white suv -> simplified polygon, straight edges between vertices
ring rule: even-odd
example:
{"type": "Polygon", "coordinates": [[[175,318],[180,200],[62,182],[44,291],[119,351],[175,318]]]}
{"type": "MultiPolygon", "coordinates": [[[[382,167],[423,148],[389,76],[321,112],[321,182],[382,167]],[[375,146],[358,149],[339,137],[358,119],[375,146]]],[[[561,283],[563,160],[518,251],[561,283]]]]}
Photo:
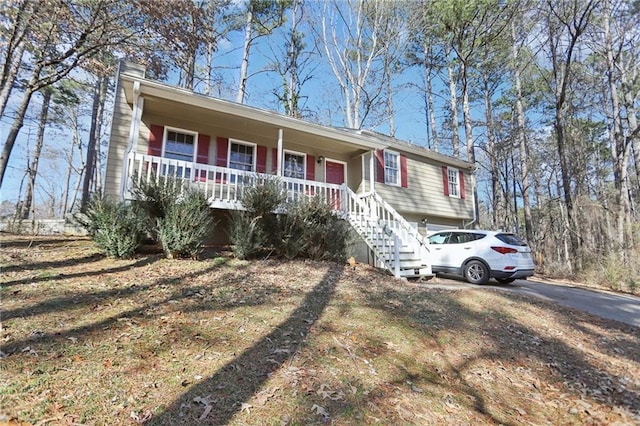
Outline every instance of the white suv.
{"type": "Polygon", "coordinates": [[[432,261],[432,269],[434,273],[449,273],[463,276],[469,282],[475,284],[486,284],[491,277],[502,283],[509,283],[517,279],[524,279],[534,275],[534,264],[530,249],[527,244],[515,235],[510,233],[480,230],[459,230],[455,229],[438,232],[429,236],[430,250],[432,261]]]}

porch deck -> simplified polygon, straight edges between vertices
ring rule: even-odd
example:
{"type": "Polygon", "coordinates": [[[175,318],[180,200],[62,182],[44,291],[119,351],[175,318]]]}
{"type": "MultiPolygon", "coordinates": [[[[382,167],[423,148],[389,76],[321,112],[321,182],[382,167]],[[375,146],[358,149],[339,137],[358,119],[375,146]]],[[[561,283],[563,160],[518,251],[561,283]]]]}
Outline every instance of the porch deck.
{"type": "Polygon", "coordinates": [[[216,208],[234,210],[242,210],[242,195],[247,188],[257,185],[269,179],[278,178],[286,190],[288,202],[294,202],[304,198],[318,196],[329,204],[334,210],[342,211],[346,208],[345,197],[346,185],[330,184],[321,182],[273,175],[192,162],[188,162],[138,153],[130,153],[127,159],[126,193],[130,193],[132,178],[136,176],[150,179],[154,176],[164,176],[180,179],[203,191],[211,207],[216,208]]]}

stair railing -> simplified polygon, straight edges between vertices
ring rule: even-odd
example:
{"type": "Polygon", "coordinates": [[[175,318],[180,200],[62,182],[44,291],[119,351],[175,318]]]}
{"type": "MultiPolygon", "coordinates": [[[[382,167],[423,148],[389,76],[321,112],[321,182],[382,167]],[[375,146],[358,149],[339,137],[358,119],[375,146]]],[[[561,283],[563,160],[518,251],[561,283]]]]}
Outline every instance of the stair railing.
{"type": "Polygon", "coordinates": [[[371,192],[360,197],[362,201],[366,204],[371,214],[383,223],[387,224],[395,234],[397,234],[402,242],[412,248],[415,254],[424,259],[428,257],[429,253],[429,247],[428,240],[420,234],[418,230],[410,225],[403,217],[376,192],[371,192]]]}
{"type": "Polygon", "coordinates": [[[349,188],[345,186],[345,192],[347,200],[344,213],[346,218],[359,233],[368,246],[374,253],[377,261],[376,266],[393,272],[395,277],[400,277],[400,249],[402,242],[390,226],[381,222],[372,213],[369,206],[356,194],[349,188]],[[380,246],[375,244],[376,240],[380,242],[380,246]]]}

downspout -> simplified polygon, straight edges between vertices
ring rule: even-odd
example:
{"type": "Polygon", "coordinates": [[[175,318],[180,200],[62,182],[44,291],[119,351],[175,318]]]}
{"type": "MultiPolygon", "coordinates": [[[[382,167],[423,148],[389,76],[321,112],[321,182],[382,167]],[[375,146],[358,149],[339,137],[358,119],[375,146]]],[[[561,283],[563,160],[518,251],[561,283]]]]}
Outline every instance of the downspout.
{"type": "Polygon", "coordinates": [[[144,98],[140,96],[140,82],[136,80],[133,84],[133,103],[132,118],[128,140],[128,145],[123,158],[121,177],[120,200],[123,201],[127,187],[129,159],[130,154],[136,150],[142,112],[144,104],[144,98]]]}
{"type": "Polygon", "coordinates": [[[468,229],[468,227],[478,222],[478,216],[476,198],[476,189],[475,174],[471,174],[472,188],[472,192],[471,190],[472,195],[473,209],[474,210],[473,217],[474,217],[472,221],[466,224],[465,224],[463,219],[463,227],[464,229],[468,229]]]}

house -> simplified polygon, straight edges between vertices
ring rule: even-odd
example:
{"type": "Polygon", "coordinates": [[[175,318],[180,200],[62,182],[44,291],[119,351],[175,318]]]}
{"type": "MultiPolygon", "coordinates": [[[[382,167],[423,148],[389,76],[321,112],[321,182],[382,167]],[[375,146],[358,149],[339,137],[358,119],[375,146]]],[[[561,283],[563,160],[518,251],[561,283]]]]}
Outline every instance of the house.
{"type": "MultiPolygon", "coordinates": [[[[286,187],[290,198],[314,195],[323,197],[344,219],[348,220],[366,244],[368,257],[378,266],[389,269],[397,276],[422,276],[431,274],[428,245],[424,238],[426,231],[452,227],[464,227],[475,220],[473,165],[420,147],[369,131],[340,129],[311,123],[263,110],[199,94],[145,78],[143,68],[123,61],[119,69],[104,185],[106,195],[127,199],[132,176],[153,173],[170,174],[188,181],[205,192],[214,213],[224,219],[229,210],[242,208],[240,201],[242,188],[262,176],[279,176],[286,187]]],[[[228,238],[222,231],[217,238],[228,238]]]]}

